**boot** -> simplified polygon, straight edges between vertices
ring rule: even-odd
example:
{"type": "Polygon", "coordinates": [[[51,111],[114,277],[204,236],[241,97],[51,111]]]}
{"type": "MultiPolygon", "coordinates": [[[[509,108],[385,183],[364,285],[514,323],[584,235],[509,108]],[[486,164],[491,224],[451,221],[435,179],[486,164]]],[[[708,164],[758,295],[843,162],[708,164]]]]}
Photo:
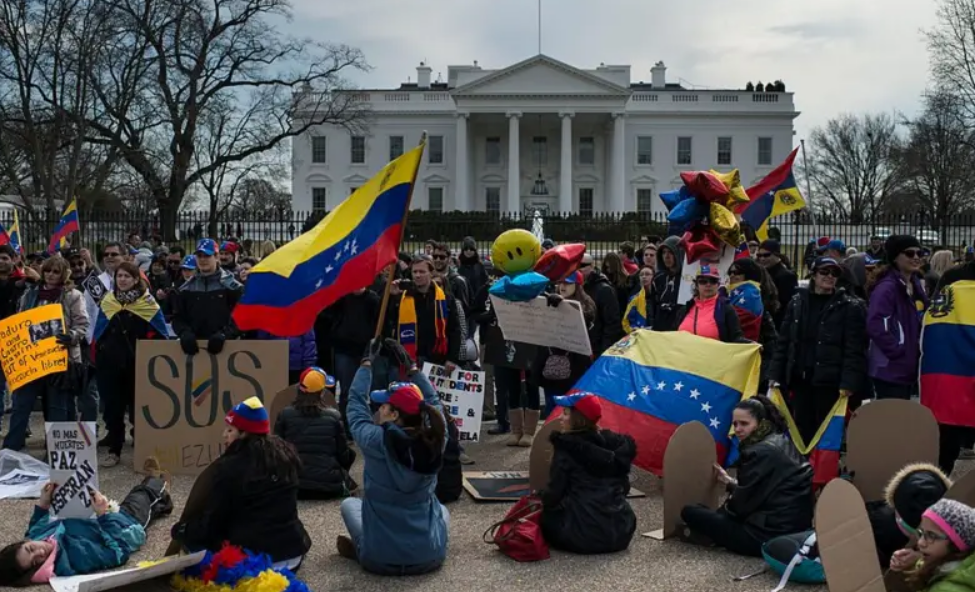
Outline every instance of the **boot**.
{"type": "Polygon", "coordinates": [[[506,443],[507,446],[518,446],[520,442],[523,432],[524,418],[523,409],[509,409],[510,436],[506,443]]]}
{"type": "Polygon", "coordinates": [[[530,448],[533,442],[533,438],[537,428],[540,414],[539,410],[524,410],[523,433],[518,443],[518,446],[530,448]]]}

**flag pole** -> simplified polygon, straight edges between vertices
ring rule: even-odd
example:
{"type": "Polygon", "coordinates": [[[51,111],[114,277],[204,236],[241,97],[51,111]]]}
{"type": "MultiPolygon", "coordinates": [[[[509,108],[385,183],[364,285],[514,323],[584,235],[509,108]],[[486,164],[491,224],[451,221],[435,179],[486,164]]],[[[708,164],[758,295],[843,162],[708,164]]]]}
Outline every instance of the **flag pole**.
{"type": "MultiPolygon", "coordinates": [[[[408,193],[406,205],[401,224],[401,237],[397,249],[398,254],[402,246],[405,233],[407,220],[419,170],[422,160],[423,154],[427,140],[427,133],[424,129],[422,133],[419,145],[421,151],[416,166],[408,193]]],[[[394,261],[387,269],[387,277],[376,327],[374,337],[380,337],[385,323],[385,318],[391,293],[391,288],[397,263],[394,261]]]]}

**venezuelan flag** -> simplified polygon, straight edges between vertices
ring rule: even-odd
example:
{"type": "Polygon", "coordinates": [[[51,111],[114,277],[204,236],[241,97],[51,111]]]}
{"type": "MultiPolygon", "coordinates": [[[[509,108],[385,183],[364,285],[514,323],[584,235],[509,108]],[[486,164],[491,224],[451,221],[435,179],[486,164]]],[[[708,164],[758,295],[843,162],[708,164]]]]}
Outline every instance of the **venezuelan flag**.
{"type": "Polygon", "coordinates": [[[723,460],[729,444],[728,432],[734,407],[744,396],[756,393],[759,378],[760,346],[756,344],[730,344],[681,332],[663,333],[643,329],[623,338],[599,357],[572,390],[595,393],[601,400],[603,413],[599,424],[605,428],[631,435],[637,443],[636,465],[662,476],[664,452],[672,434],[682,424],[697,420],[707,427],[714,438],[719,458],[723,460]]]}
{"type": "Polygon", "coordinates": [[[63,213],[51,237],[48,248],[48,252],[52,253],[60,251],[66,244],[67,237],[72,233],[80,231],[80,223],[77,209],[76,198],[73,198],[68,204],[63,213]]]}
{"type": "Polygon", "coordinates": [[[736,311],[744,335],[747,339],[757,342],[759,338],[764,310],[764,305],[761,298],[761,287],[756,281],[746,281],[729,285],[729,301],[736,311]]]}
{"type": "Polygon", "coordinates": [[[12,237],[10,233],[3,225],[4,224],[0,223],[0,245],[9,245],[16,250],[18,248],[14,246],[12,237]]]}
{"type": "Polygon", "coordinates": [[[747,242],[742,242],[736,249],[734,253],[734,260],[744,259],[750,257],[750,253],[748,247],[747,242]]]}
{"type": "Polygon", "coordinates": [[[939,423],[958,426],[975,427],[975,281],[965,280],[946,286],[935,298],[924,318],[922,336],[920,382],[920,403],[929,408],[939,423]]]}
{"type": "Polygon", "coordinates": [[[22,244],[20,227],[18,213],[17,209],[13,209],[13,214],[14,220],[9,232],[9,243],[19,255],[24,253],[22,244]]]}
{"type": "Polygon", "coordinates": [[[311,230],[277,250],[251,270],[242,299],[235,308],[233,317],[240,330],[260,329],[281,337],[302,335],[311,329],[319,312],[343,296],[371,284],[378,273],[396,260],[413,186],[424,148],[422,144],[388,164],[374,177],[356,191],[311,230]]]}
{"type": "Polygon", "coordinates": [[[623,327],[627,334],[631,333],[637,329],[647,327],[647,312],[646,291],[641,287],[637,293],[631,298],[624,313],[622,323],[623,327]]]}
{"type": "Polygon", "coordinates": [[[795,148],[789,155],[784,162],[756,184],[745,191],[751,200],[736,206],[735,213],[739,215],[742,221],[754,229],[759,240],[766,240],[768,236],[768,223],[770,219],[805,207],[805,202],[797,186],[793,172],[793,164],[799,148],[795,148]]]}

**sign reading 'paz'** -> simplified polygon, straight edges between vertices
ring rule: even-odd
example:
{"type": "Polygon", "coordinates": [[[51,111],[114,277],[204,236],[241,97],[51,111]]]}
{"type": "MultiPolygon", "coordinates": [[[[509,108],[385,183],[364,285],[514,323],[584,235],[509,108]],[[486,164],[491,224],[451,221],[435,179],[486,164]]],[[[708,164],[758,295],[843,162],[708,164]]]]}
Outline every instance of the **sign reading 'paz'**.
{"type": "Polygon", "coordinates": [[[178,475],[197,475],[219,457],[223,450],[222,435],[225,426],[224,417],[234,405],[251,397],[258,397],[268,410],[273,406],[274,396],[288,386],[288,342],[284,340],[253,340],[227,341],[224,350],[218,355],[207,353],[205,341],[200,343],[200,353],[190,356],[184,354],[176,341],[143,340],[138,343],[136,361],[135,466],[138,471],[147,456],[155,456],[165,470],[178,475]]]}

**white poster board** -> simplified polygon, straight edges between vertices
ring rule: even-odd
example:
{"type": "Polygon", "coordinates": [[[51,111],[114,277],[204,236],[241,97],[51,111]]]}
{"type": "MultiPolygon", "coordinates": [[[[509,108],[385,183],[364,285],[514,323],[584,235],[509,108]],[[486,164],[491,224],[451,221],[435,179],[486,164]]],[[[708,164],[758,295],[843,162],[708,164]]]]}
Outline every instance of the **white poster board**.
{"type": "Polygon", "coordinates": [[[448,410],[454,421],[459,433],[460,442],[478,442],[481,427],[485,380],[485,372],[456,369],[449,374],[443,366],[424,363],[422,370],[438,393],[442,403],[448,410]]]}
{"type": "MultiPolygon", "coordinates": [[[[136,583],[143,582],[178,572],[198,564],[203,560],[206,552],[202,551],[189,555],[169,557],[146,567],[140,567],[96,574],[66,577],[54,577],[48,582],[55,592],[101,592],[111,590],[136,583]]],[[[163,583],[162,588],[169,589],[168,584],[163,583]]]]}
{"type": "Polygon", "coordinates": [[[98,491],[96,422],[50,422],[45,424],[47,443],[48,462],[51,468],[50,479],[58,485],[53,494],[51,508],[55,518],[91,518],[93,514],[92,503],[89,487],[98,491]]]}
{"type": "Polygon", "coordinates": [[[720,252],[705,255],[700,259],[692,263],[688,262],[685,254],[681,275],[681,282],[678,295],[678,304],[684,304],[693,298],[692,286],[700,270],[702,264],[716,264],[720,274],[720,282],[721,286],[727,286],[729,281],[728,271],[735,258],[735,249],[723,243],[720,252]]]}
{"type": "Polygon", "coordinates": [[[44,486],[49,480],[49,474],[38,473],[16,469],[0,477],[0,499],[35,499],[39,498],[44,486]]]}
{"type": "Polygon", "coordinates": [[[511,302],[492,295],[491,302],[497,317],[498,324],[506,340],[556,348],[585,355],[592,355],[588,332],[580,304],[570,300],[565,300],[557,307],[548,306],[546,298],[542,296],[527,302],[511,302]]]}

